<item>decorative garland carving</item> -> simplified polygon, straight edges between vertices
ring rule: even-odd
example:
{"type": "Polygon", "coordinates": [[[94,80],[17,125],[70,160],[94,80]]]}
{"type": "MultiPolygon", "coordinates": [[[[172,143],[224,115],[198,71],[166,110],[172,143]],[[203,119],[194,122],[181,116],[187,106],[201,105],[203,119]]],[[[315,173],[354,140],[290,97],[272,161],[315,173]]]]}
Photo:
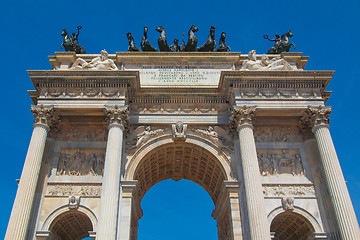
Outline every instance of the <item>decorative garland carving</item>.
{"type": "Polygon", "coordinates": [[[283,185],[265,184],[267,185],[263,185],[263,192],[265,197],[315,197],[315,190],[314,186],[310,185],[283,185]]]}
{"type": "Polygon", "coordinates": [[[100,98],[98,99],[107,98],[118,98],[124,95],[124,90],[106,89],[83,89],[85,88],[77,89],[55,88],[50,88],[48,89],[42,89],[40,93],[40,98],[100,98]]]}
{"type": "Polygon", "coordinates": [[[101,191],[102,187],[101,184],[61,184],[63,183],[55,184],[51,184],[51,183],[47,186],[46,195],[49,196],[92,196],[97,197],[101,196],[101,191]]]}
{"type": "Polygon", "coordinates": [[[211,114],[226,113],[228,110],[228,106],[206,106],[202,107],[196,106],[182,106],[184,105],[178,106],[168,106],[158,105],[155,105],[151,106],[131,106],[131,110],[134,111],[138,112],[140,114],[211,114]]]}
{"type": "Polygon", "coordinates": [[[254,90],[239,90],[239,96],[236,96],[242,99],[322,99],[320,91],[312,89],[310,90],[296,90],[298,89],[291,90],[271,89],[265,90],[261,89],[258,89],[254,90]]]}

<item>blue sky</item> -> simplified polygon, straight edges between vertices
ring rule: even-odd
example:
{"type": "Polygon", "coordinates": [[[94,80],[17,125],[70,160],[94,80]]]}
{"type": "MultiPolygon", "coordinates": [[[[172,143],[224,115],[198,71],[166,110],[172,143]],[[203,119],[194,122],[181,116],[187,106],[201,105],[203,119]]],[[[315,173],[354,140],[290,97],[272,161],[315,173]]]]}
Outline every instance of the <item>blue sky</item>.
{"type": "MultiPolygon", "coordinates": [[[[17,187],[15,180],[20,176],[32,130],[32,116],[30,112],[31,101],[26,91],[34,88],[25,70],[40,70],[51,69],[47,56],[59,51],[62,41],[61,32],[64,27],[70,32],[75,31],[77,25],[83,25],[78,41],[85,47],[87,53],[98,53],[105,48],[110,54],[120,51],[127,51],[127,32],[131,31],[139,47],[144,25],[149,27],[148,39],[155,47],[158,34],[153,28],[164,25],[170,43],[175,38],[181,39],[183,32],[187,33],[190,26],[194,23],[199,29],[197,36],[200,44],[205,42],[211,25],[216,26],[216,41],[224,30],[227,34],[227,43],[234,52],[247,53],[254,48],[259,53],[265,53],[273,45],[261,37],[267,33],[271,38],[276,33],[282,34],[291,29],[294,35],[292,42],[296,43],[297,50],[310,58],[305,70],[336,70],[335,75],[327,90],[334,92],[327,104],[333,106],[330,128],[334,142],[358,218],[360,214],[360,190],[359,137],[360,133],[359,120],[358,90],[360,86],[360,63],[359,58],[360,40],[360,2],[356,0],[340,1],[329,0],[277,1],[212,1],[193,1],[185,0],[176,2],[155,0],[151,1],[57,1],[0,1],[0,16],[2,57],[0,58],[2,90],[1,142],[2,163],[1,188],[3,193],[0,199],[0,239],[4,236],[17,187]]],[[[158,185],[146,195],[143,204],[149,206],[153,205],[147,197],[154,193],[153,201],[157,203],[170,188],[179,188],[180,193],[176,210],[185,207],[186,195],[193,193],[183,192],[189,183],[185,181],[175,182],[169,181],[158,185]]],[[[202,195],[200,190],[194,190],[205,203],[210,199],[206,194],[202,195]]],[[[180,224],[188,220],[176,221],[178,229],[184,229],[180,224]]],[[[197,239],[190,231],[187,239],[197,239]]],[[[215,239],[212,231],[206,239],[215,239]]],[[[143,240],[150,239],[139,233],[143,240]]],[[[158,240],[167,238],[157,235],[158,240]]],[[[191,189],[199,189],[195,186],[191,189]]]]}

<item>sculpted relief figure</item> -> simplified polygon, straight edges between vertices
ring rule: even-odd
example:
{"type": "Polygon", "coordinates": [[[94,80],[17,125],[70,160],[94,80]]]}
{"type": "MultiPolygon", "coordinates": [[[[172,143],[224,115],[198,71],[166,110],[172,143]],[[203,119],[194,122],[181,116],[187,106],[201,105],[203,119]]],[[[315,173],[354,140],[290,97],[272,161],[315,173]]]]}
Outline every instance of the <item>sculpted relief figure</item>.
{"type": "Polygon", "coordinates": [[[216,127],[209,126],[208,129],[194,128],[192,130],[194,133],[200,136],[209,140],[219,147],[223,149],[231,150],[232,148],[232,140],[228,133],[223,129],[221,127],[215,126],[216,127]]]}
{"type": "Polygon", "coordinates": [[[150,126],[144,127],[146,126],[140,126],[134,130],[131,134],[129,138],[130,140],[129,144],[131,145],[135,145],[131,148],[137,148],[142,146],[143,145],[152,138],[162,135],[166,132],[166,129],[160,128],[162,129],[155,129],[153,130],[150,126]]]}
{"type": "Polygon", "coordinates": [[[186,136],[187,124],[185,124],[179,121],[174,124],[172,124],[173,138],[175,140],[185,140],[186,138],[186,136]]]}
{"type": "Polygon", "coordinates": [[[288,62],[283,59],[279,57],[277,57],[270,59],[265,54],[261,56],[261,60],[257,60],[256,56],[256,52],[255,50],[251,50],[248,55],[248,60],[244,61],[241,69],[239,70],[261,71],[270,71],[274,70],[275,71],[279,71],[283,70],[288,71],[297,70],[296,66],[291,66],[288,62]]]}
{"type": "Polygon", "coordinates": [[[285,149],[280,150],[271,150],[266,152],[258,152],[258,158],[261,176],[273,176],[273,175],[277,176],[281,174],[287,173],[296,176],[304,176],[305,172],[300,154],[296,153],[297,154],[291,153],[285,149]]]}
{"type": "Polygon", "coordinates": [[[92,175],[96,176],[98,175],[102,175],[104,166],[105,156],[104,154],[96,153],[92,153],[88,155],[80,150],[82,149],[77,149],[74,153],[61,152],[60,155],[57,170],[57,175],[66,175],[79,176],[92,175]]]}
{"type": "Polygon", "coordinates": [[[106,50],[102,50],[100,56],[95,58],[90,62],[89,63],[84,60],[85,59],[80,58],[76,59],[76,60],[73,64],[70,70],[118,70],[117,66],[116,65],[113,60],[109,59],[108,54],[106,50]]]}
{"type": "Polygon", "coordinates": [[[294,210],[294,197],[283,197],[281,200],[283,208],[285,211],[289,211],[294,210]]]}

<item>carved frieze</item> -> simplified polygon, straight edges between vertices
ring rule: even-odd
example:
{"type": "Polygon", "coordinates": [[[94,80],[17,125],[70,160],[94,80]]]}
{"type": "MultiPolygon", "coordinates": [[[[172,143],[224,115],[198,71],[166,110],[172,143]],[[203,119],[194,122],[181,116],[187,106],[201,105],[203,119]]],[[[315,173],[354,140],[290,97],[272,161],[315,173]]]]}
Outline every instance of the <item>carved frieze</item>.
{"type": "Polygon", "coordinates": [[[258,142],[291,142],[302,141],[302,137],[300,133],[298,128],[270,126],[265,126],[267,127],[257,127],[254,129],[254,133],[255,141],[258,142]]]}
{"type": "Polygon", "coordinates": [[[105,159],[105,149],[83,149],[70,148],[66,149],[62,149],[60,153],[56,174],[59,175],[84,176],[99,176],[103,174],[103,171],[105,159]]]}
{"type": "Polygon", "coordinates": [[[68,184],[59,183],[55,184],[50,184],[47,186],[46,195],[51,196],[101,196],[101,184],[68,184]]]}
{"type": "Polygon", "coordinates": [[[127,144],[130,149],[139,148],[151,139],[160,136],[164,134],[168,130],[165,128],[161,128],[153,129],[152,127],[148,126],[140,126],[135,129],[136,130],[130,131],[130,135],[129,135],[127,144]]]}
{"type": "Polygon", "coordinates": [[[257,153],[259,164],[260,172],[262,176],[277,176],[281,174],[290,174],[294,176],[304,176],[305,172],[302,161],[301,156],[298,149],[257,149],[257,153]]]}
{"type": "Polygon", "coordinates": [[[263,192],[265,197],[315,197],[315,189],[313,185],[278,185],[271,184],[267,185],[263,185],[263,192]]]}
{"type": "Polygon", "coordinates": [[[107,139],[108,130],[105,126],[97,125],[85,125],[87,126],[81,125],[64,125],[66,126],[61,126],[61,131],[57,132],[55,137],[58,141],[59,140],[67,141],[72,140],[97,141],[106,141],[107,139]]]}

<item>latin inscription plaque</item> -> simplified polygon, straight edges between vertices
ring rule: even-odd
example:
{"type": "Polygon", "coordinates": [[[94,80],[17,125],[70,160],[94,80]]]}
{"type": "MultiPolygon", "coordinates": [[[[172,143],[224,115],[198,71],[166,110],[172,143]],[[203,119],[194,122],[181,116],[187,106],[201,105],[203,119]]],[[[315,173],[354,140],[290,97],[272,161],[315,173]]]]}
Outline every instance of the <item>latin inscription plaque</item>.
{"type": "Polygon", "coordinates": [[[146,66],[127,66],[126,69],[131,70],[138,70],[140,74],[140,81],[141,85],[149,87],[154,86],[154,87],[159,86],[187,87],[194,87],[198,86],[201,87],[208,86],[210,87],[218,85],[220,79],[220,75],[222,70],[230,70],[231,66],[218,67],[214,68],[213,66],[195,66],[193,65],[189,66],[179,65],[181,66],[171,65],[148,65],[146,66]]]}

